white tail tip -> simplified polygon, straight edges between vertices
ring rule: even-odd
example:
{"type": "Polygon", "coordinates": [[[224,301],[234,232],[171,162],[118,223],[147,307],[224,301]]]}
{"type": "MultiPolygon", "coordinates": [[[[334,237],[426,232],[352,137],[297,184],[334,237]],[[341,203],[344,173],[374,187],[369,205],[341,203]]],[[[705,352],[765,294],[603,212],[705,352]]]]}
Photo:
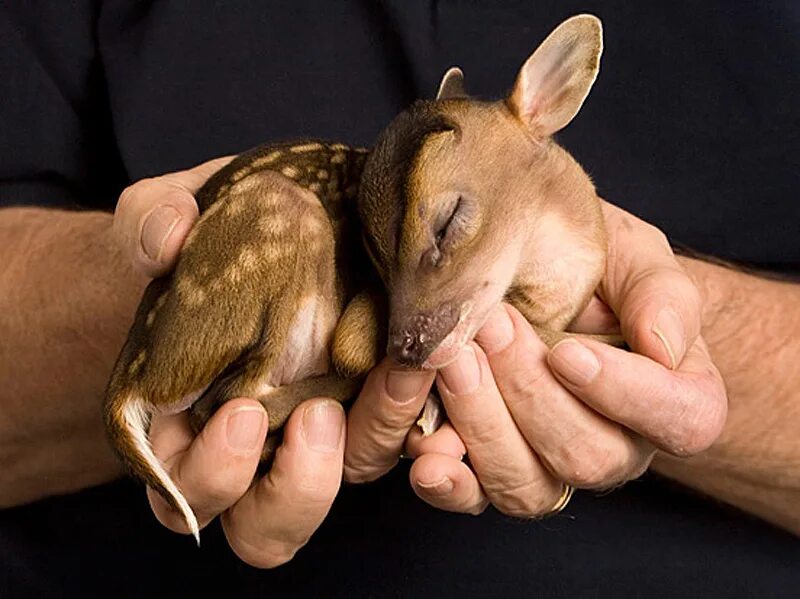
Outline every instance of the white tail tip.
{"type": "Polygon", "coordinates": [[[147,434],[149,419],[148,409],[143,399],[138,397],[130,397],[123,405],[122,414],[125,422],[125,426],[131,435],[136,451],[149,468],[150,474],[156,478],[176,505],[196,542],[199,548],[200,542],[199,525],[192,509],[185,497],[166,471],[159,459],[155,456],[147,434]]]}

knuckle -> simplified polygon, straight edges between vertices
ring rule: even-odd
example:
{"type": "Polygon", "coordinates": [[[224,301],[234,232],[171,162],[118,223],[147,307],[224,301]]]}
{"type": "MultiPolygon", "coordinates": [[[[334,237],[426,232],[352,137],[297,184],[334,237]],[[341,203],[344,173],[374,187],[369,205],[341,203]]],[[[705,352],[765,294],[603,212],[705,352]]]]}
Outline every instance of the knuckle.
{"type": "Polygon", "coordinates": [[[131,206],[138,203],[141,192],[141,182],[137,182],[125,188],[121,193],[118,199],[116,207],[116,214],[118,215],[131,209],[131,206]]]}
{"type": "Polygon", "coordinates": [[[235,497],[236,492],[234,489],[235,486],[229,478],[216,475],[210,475],[204,480],[201,492],[202,498],[199,502],[206,506],[211,507],[227,506],[235,497]]]}
{"type": "MultiPolygon", "coordinates": [[[[635,480],[644,474],[648,469],[656,453],[655,448],[652,448],[635,459],[631,460],[624,480],[635,480]]],[[[623,482],[622,480],[615,482],[623,482]]],[[[611,485],[616,484],[612,482],[611,485]]]]}
{"type": "Polygon", "coordinates": [[[468,451],[473,453],[487,451],[491,452],[493,447],[498,446],[498,440],[507,437],[513,425],[496,418],[486,419],[482,419],[459,419],[454,425],[459,434],[463,439],[468,451]]]}
{"type": "Polygon", "coordinates": [[[155,184],[155,179],[151,178],[147,178],[138,181],[125,188],[121,193],[118,200],[116,209],[117,213],[125,213],[136,210],[140,206],[145,203],[152,192],[155,184]]]}
{"type": "Polygon", "coordinates": [[[232,551],[244,562],[253,567],[263,569],[270,569],[288,563],[308,541],[311,535],[302,536],[298,535],[290,540],[280,540],[262,537],[253,537],[254,531],[251,527],[244,528],[243,523],[228,512],[221,517],[222,528],[227,541],[232,551]]]}
{"type": "Polygon", "coordinates": [[[419,414],[420,408],[418,402],[412,402],[412,406],[399,409],[392,405],[383,405],[377,410],[376,417],[373,424],[375,434],[380,437],[404,437],[411,428],[419,414]]]}
{"type": "Polygon", "coordinates": [[[640,221],[644,233],[650,239],[652,243],[659,245],[669,253],[672,254],[672,250],[668,239],[665,233],[660,229],[654,225],[645,221],[640,221]]]}
{"type": "Polygon", "coordinates": [[[703,304],[703,298],[699,289],[696,284],[692,282],[688,275],[684,272],[683,276],[684,284],[683,296],[688,305],[698,311],[703,304]]]}
{"type": "Polygon", "coordinates": [[[227,539],[230,547],[239,558],[250,566],[261,569],[271,569],[285,564],[293,559],[300,547],[283,543],[273,542],[269,542],[260,547],[255,547],[241,540],[237,537],[227,539]]]}
{"type": "Polygon", "coordinates": [[[174,474],[174,479],[179,486],[192,488],[191,497],[186,496],[194,510],[213,511],[225,507],[235,499],[235,480],[225,471],[204,472],[201,479],[197,476],[197,472],[187,468],[188,461],[180,461],[174,474]]]}
{"type": "Polygon", "coordinates": [[[349,483],[360,484],[371,482],[375,480],[388,471],[397,463],[397,458],[390,463],[377,464],[376,461],[352,460],[346,461],[344,465],[344,480],[349,483]]]}
{"type": "Polygon", "coordinates": [[[470,515],[477,516],[481,515],[488,507],[490,504],[488,500],[484,498],[477,502],[464,508],[463,513],[470,515]]]}
{"type": "Polygon", "coordinates": [[[332,502],[336,489],[331,489],[329,485],[324,482],[320,481],[309,473],[296,479],[293,491],[297,498],[297,502],[305,504],[309,509],[315,506],[326,506],[332,502]]]}
{"type": "Polygon", "coordinates": [[[162,190],[159,196],[159,203],[171,205],[183,212],[190,210],[196,203],[192,195],[184,189],[178,187],[168,186],[162,190]]]}
{"type": "Polygon", "coordinates": [[[497,510],[507,516],[524,519],[529,519],[539,517],[548,512],[551,506],[548,502],[547,493],[543,492],[541,486],[530,480],[514,486],[490,492],[490,500],[497,510]]]}
{"type": "Polygon", "coordinates": [[[599,444],[581,443],[565,449],[559,465],[555,467],[556,475],[562,480],[573,486],[581,488],[598,488],[613,484],[619,480],[625,468],[624,460],[610,449],[599,444]]]}
{"type": "Polygon", "coordinates": [[[189,529],[186,523],[179,513],[157,492],[148,486],[146,491],[149,504],[152,512],[158,522],[170,531],[180,534],[189,534],[189,529]]]}
{"type": "Polygon", "coordinates": [[[164,177],[159,178],[148,178],[140,180],[126,187],[121,193],[117,202],[116,213],[123,214],[145,210],[150,207],[156,202],[160,204],[169,204],[182,211],[195,212],[196,202],[192,196],[185,188],[170,182],[164,177]]]}
{"type": "Polygon", "coordinates": [[[677,432],[668,450],[675,455],[684,457],[695,455],[704,451],[711,447],[721,433],[727,417],[727,403],[724,392],[712,391],[696,402],[693,407],[685,409],[677,432]]]}
{"type": "Polygon", "coordinates": [[[515,370],[512,376],[503,382],[503,398],[506,404],[510,407],[524,404],[528,404],[535,401],[537,391],[550,374],[548,369],[542,366],[540,362],[535,360],[527,361],[527,366],[515,370]]]}

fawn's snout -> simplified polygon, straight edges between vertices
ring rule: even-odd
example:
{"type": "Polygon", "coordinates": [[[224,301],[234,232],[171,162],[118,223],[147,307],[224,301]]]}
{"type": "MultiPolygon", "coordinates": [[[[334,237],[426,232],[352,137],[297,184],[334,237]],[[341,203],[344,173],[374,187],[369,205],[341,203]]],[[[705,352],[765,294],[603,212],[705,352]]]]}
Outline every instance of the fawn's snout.
{"type": "Polygon", "coordinates": [[[421,368],[429,357],[458,324],[461,314],[460,308],[449,303],[440,306],[433,311],[422,313],[417,313],[390,325],[387,353],[392,359],[405,366],[416,368],[421,368]]]}

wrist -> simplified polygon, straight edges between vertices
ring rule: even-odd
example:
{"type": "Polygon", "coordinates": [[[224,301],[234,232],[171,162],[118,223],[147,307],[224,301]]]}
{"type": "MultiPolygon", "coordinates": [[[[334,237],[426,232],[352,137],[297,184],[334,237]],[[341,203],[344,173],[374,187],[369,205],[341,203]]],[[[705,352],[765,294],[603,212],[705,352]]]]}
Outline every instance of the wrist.
{"type": "Polygon", "coordinates": [[[115,477],[119,470],[105,438],[101,415],[103,393],[114,361],[124,340],[146,281],[127,265],[111,233],[112,215],[96,212],[71,212],[33,208],[11,208],[0,211],[0,251],[5,263],[0,269],[0,310],[6,316],[0,320],[0,462],[6,465],[0,478],[0,505],[6,506],[85,487],[115,477]]]}

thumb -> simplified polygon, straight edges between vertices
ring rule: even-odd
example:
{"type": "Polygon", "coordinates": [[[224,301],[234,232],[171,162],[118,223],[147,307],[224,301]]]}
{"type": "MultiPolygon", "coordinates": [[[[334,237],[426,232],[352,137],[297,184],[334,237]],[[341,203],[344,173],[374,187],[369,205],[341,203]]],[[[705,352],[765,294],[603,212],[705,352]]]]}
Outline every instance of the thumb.
{"type": "Polygon", "coordinates": [[[151,277],[161,276],[173,268],[185,239],[198,216],[198,207],[194,196],[211,175],[231,160],[230,156],[213,160],[187,170],[138,181],[124,190],[117,203],[113,224],[114,233],[136,271],[151,277]]]}
{"type": "Polygon", "coordinates": [[[688,348],[692,346],[700,332],[702,307],[700,293],[690,277],[676,259],[666,238],[659,229],[610,204],[603,202],[603,209],[609,234],[608,266],[603,280],[598,291],[602,298],[619,318],[623,335],[633,350],[673,369],[682,361],[688,348]]]}

